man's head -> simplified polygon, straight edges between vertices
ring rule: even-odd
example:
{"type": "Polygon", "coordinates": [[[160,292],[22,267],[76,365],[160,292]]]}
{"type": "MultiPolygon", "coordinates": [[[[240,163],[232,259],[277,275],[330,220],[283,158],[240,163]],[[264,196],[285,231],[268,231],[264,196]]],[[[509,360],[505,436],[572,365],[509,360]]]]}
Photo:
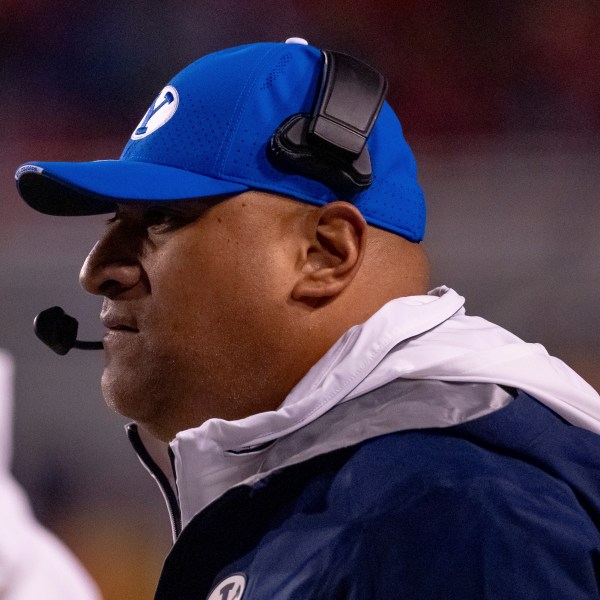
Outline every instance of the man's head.
{"type": "MultiPolygon", "coordinates": [[[[211,417],[234,419],[277,407],[287,393],[347,328],[363,321],[393,297],[422,293],[427,290],[427,263],[419,243],[424,230],[424,205],[413,159],[396,118],[386,103],[378,114],[377,99],[366,99],[373,104],[365,151],[354,154],[319,144],[310,160],[318,163],[315,173],[300,166],[300,174],[290,173],[268,150],[279,127],[290,115],[311,113],[322,95],[342,100],[342,127],[354,127],[363,118],[352,104],[358,96],[346,87],[353,77],[339,77],[332,90],[318,82],[324,57],[314,48],[298,44],[257,44],[223,51],[199,60],[174,78],[159,95],[134,132],[120,160],[89,163],[32,163],[17,171],[18,188],[27,202],[40,211],[60,215],[117,212],[83,266],[80,282],[89,292],[104,296],[103,318],[108,329],[103,389],[107,401],[120,412],[134,418],[164,440],[211,417]],[[371,163],[373,184],[349,189],[334,170],[364,174],[371,163]]],[[[355,68],[340,58],[337,71],[355,68]]],[[[371,89],[381,82],[367,73],[368,85],[371,89]]]]}

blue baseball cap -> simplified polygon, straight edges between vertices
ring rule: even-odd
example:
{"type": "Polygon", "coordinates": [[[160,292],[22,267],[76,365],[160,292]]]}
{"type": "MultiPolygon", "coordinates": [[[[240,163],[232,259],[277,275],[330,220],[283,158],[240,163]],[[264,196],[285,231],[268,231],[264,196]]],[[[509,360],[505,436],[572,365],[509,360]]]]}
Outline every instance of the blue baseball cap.
{"type": "Polygon", "coordinates": [[[30,206],[45,214],[64,216],[97,214],[114,212],[117,203],[178,200],[237,194],[252,189],[282,194],[318,206],[339,199],[351,201],[361,212],[369,224],[391,231],[416,242],[423,238],[425,226],[425,204],[422,191],[417,181],[415,159],[403,136],[401,126],[391,107],[385,101],[367,143],[373,171],[373,183],[369,188],[348,198],[341,198],[325,184],[305,176],[281,171],[267,158],[267,146],[274,132],[286,118],[297,113],[310,113],[315,101],[323,59],[321,51],[293,37],[288,43],[255,43],[227,49],[202,57],[177,74],[159,94],[132,134],[119,159],[87,162],[31,162],[22,165],[15,174],[19,193],[30,206]]]}

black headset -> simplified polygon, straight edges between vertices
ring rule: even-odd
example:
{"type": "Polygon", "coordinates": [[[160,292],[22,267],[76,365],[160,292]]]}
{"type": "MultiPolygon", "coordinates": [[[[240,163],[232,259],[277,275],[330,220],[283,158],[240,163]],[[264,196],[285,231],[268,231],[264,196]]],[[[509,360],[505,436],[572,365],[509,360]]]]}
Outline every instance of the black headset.
{"type": "Polygon", "coordinates": [[[366,143],[382,107],[387,89],[387,82],[385,77],[367,64],[351,56],[333,51],[322,50],[324,59],[320,85],[312,113],[300,113],[287,117],[274,133],[267,147],[267,155],[273,166],[284,172],[298,174],[319,181],[344,198],[365,190],[372,184],[372,171],[370,158],[366,143]]]}

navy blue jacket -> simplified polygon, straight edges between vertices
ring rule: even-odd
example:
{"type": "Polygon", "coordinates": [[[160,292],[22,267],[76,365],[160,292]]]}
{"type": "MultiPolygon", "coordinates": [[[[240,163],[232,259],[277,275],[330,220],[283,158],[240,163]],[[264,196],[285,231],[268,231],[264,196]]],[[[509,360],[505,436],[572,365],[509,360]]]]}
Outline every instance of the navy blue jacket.
{"type": "MultiPolygon", "coordinates": [[[[381,436],[274,472],[253,485],[236,486],[197,515],[183,531],[166,560],[155,597],[160,600],[205,599],[217,583],[236,573],[244,574],[246,587],[240,600],[375,599],[438,600],[588,600],[600,597],[600,436],[573,426],[522,392],[507,407],[473,421],[447,428],[405,431],[381,436]]],[[[219,600],[233,600],[225,590],[219,600]]]]}

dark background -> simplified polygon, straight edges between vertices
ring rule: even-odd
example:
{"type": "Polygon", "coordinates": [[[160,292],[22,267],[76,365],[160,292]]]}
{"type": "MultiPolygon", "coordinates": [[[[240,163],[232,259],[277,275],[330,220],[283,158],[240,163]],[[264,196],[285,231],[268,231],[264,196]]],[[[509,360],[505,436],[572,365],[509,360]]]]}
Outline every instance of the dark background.
{"type": "Polygon", "coordinates": [[[86,160],[118,157],[130,134],[157,93],[176,72],[201,55],[225,47],[255,41],[282,41],[291,36],[306,37],[312,44],[354,54],[385,72],[390,82],[389,101],[399,115],[419,165],[420,178],[428,200],[429,222],[425,243],[432,260],[434,285],[448,284],[467,297],[467,311],[499,323],[526,340],[540,342],[600,388],[600,207],[600,43],[600,4],[595,0],[510,2],[486,0],[467,2],[334,0],[295,2],[149,1],[142,3],[18,0],[0,0],[0,144],[0,300],[0,344],[16,358],[16,384],[14,472],[30,494],[37,516],[69,544],[100,583],[107,600],[151,598],[163,557],[169,546],[168,520],[162,498],[128,446],[122,427],[124,420],[105,409],[99,390],[102,354],[73,352],[61,359],[34,339],[30,321],[39,310],[58,303],[81,319],[81,337],[96,338],[101,334],[98,299],[85,296],[76,282],[80,265],[103,225],[103,218],[59,219],[36,214],[15,193],[13,174],[18,165],[29,160],[86,160]]]}

